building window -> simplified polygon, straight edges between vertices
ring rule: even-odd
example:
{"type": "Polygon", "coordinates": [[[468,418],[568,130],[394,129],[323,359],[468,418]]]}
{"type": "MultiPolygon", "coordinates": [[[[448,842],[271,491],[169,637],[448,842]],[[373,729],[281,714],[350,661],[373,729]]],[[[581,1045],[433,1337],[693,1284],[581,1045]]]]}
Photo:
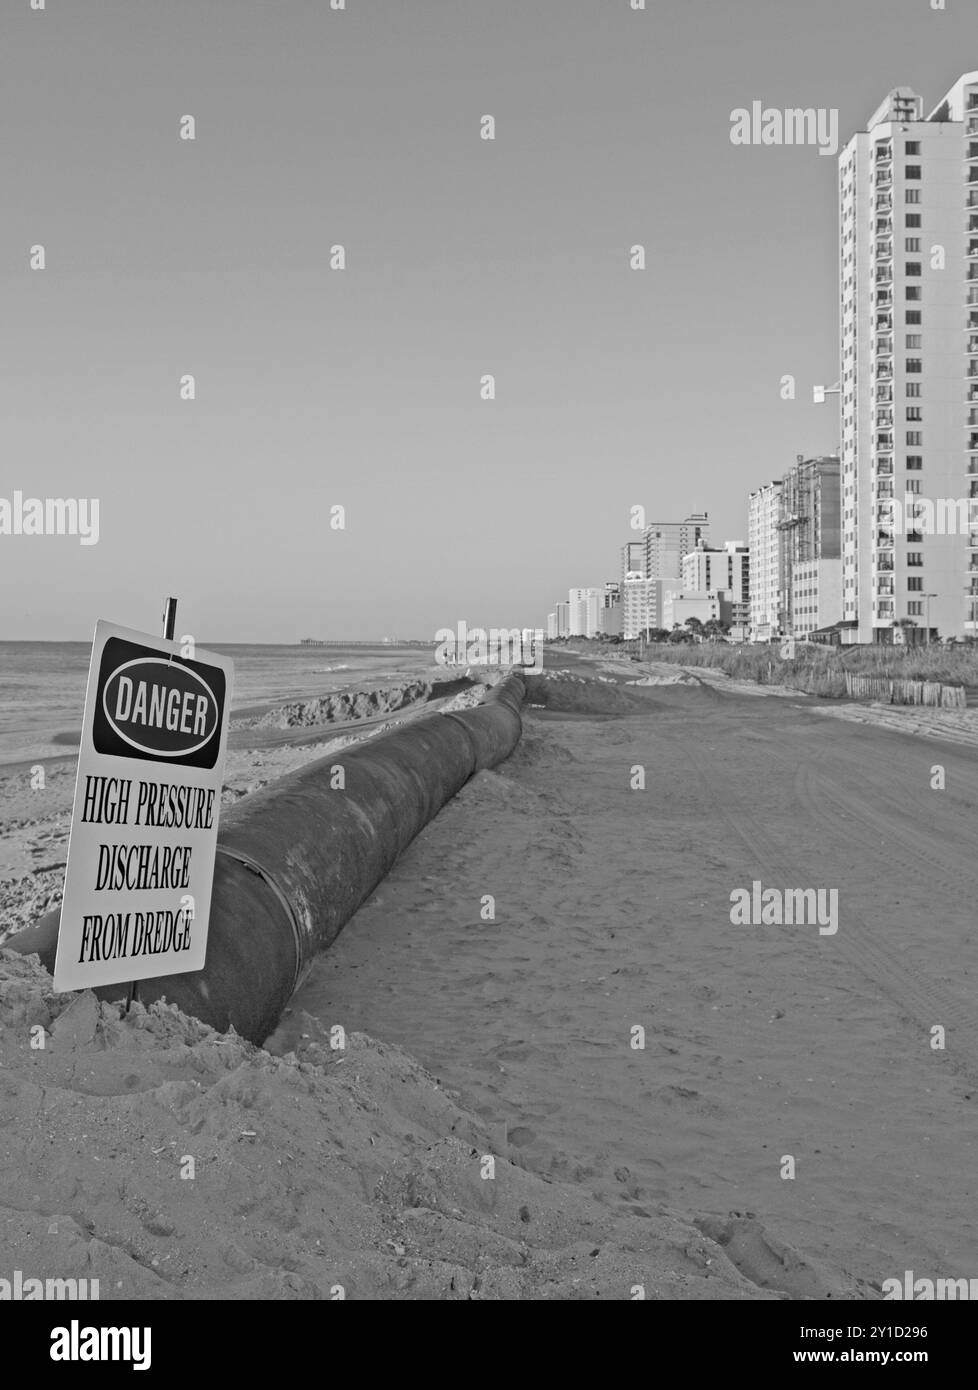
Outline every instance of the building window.
{"type": "Polygon", "coordinates": [[[922,456],[908,455],[906,461],[906,468],[911,471],[916,470],[922,470],[923,462],[922,456]]]}
{"type": "Polygon", "coordinates": [[[922,263],[914,262],[905,262],[905,274],[909,277],[920,277],[922,273],[922,263]]]}
{"type": "Polygon", "coordinates": [[[905,168],[905,177],[909,180],[920,180],[922,176],[921,170],[923,166],[915,165],[907,165],[905,168]]]}
{"type": "Polygon", "coordinates": [[[921,238],[917,237],[909,237],[905,239],[905,252],[912,253],[920,252],[921,248],[921,238]]]}
{"type": "Polygon", "coordinates": [[[908,601],[907,610],[909,616],[922,616],[923,606],[921,600],[915,600],[913,601],[908,601]]]}
{"type": "Polygon", "coordinates": [[[905,220],[905,224],[907,228],[921,228],[922,224],[922,218],[921,214],[907,214],[905,220]]]}
{"type": "Polygon", "coordinates": [[[907,407],[906,414],[906,418],[908,422],[918,422],[922,421],[922,407],[919,406],[907,407]]]}
{"type": "Polygon", "coordinates": [[[905,189],[905,202],[909,205],[919,204],[921,201],[921,190],[917,189],[905,189]]]}
{"type": "Polygon", "coordinates": [[[907,301],[920,301],[922,298],[922,286],[905,286],[905,297],[907,301]]]}
{"type": "Polygon", "coordinates": [[[908,591],[915,592],[922,592],[923,586],[923,578],[918,576],[916,577],[909,577],[907,583],[908,591]]]}
{"type": "Polygon", "coordinates": [[[922,431],[908,431],[906,435],[906,442],[907,446],[922,446],[922,431]]]}
{"type": "Polygon", "coordinates": [[[922,480],[918,479],[907,479],[905,483],[907,493],[920,495],[922,486],[922,480]]]}
{"type": "Polygon", "coordinates": [[[923,567],[923,553],[920,551],[908,551],[906,558],[908,567],[923,567]]]}
{"type": "Polygon", "coordinates": [[[905,321],[907,325],[922,325],[922,310],[906,310],[905,321]]]}
{"type": "Polygon", "coordinates": [[[907,141],[905,145],[905,153],[909,156],[919,155],[921,151],[921,145],[919,141],[907,141]]]}
{"type": "Polygon", "coordinates": [[[922,383],[908,382],[906,385],[906,394],[908,398],[913,398],[920,397],[922,393],[922,383]]]}
{"type": "Polygon", "coordinates": [[[905,369],[908,374],[919,374],[922,370],[922,359],[918,358],[907,358],[905,361],[905,369]]]}
{"type": "Polygon", "coordinates": [[[922,335],[918,334],[906,334],[905,348],[910,350],[922,348],[922,335]]]}

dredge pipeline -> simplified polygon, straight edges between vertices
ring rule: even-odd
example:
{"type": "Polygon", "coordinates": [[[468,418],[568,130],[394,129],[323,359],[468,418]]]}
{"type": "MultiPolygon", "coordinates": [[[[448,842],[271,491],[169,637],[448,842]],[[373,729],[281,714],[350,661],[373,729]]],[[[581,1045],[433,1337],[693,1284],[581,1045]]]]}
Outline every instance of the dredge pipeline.
{"type": "MultiPolygon", "coordinates": [[[[482,704],[456,713],[429,715],[348,750],[323,758],[249,796],[222,815],[208,934],[207,963],[202,971],[141,981],[140,1000],[147,1004],[162,998],[223,1032],[232,1026],[244,1038],[260,1044],[274,1029],[289,998],[310,968],[315,955],[330,944],[417,834],[476,772],[495,766],[511,754],[522,734],[521,707],[527,692],[522,674],[513,671],[488,691],[482,704]],[[340,763],[344,771],[344,789],[332,789],[332,769],[340,763]]],[[[36,955],[53,972],[60,913],[57,909],[6,942],[6,949],[36,955]]],[[[125,997],[125,984],[94,991],[104,1000],[125,997]]]]}

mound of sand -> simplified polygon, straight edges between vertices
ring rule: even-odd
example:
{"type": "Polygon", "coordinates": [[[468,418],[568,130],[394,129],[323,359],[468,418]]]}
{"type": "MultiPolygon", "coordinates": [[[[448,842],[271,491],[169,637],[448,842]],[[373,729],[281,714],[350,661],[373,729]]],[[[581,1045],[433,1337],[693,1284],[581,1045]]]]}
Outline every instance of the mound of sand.
{"type": "Polygon", "coordinates": [[[648,712],[648,702],[617,684],[586,678],[560,669],[526,677],[527,697],[529,703],[564,713],[607,714],[626,714],[648,712]]]}
{"type": "Polygon", "coordinates": [[[248,720],[236,721],[234,727],[269,728],[281,729],[318,726],[336,722],[347,722],[359,719],[367,719],[394,712],[428,700],[432,693],[432,684],[426,680],[418,679],[375,689],[331,693],[314,699],[289,703],[269,710],[248,720]]]}
{"type": "Polygon", "coordinates": [[[506,1134],[492,1134],[404,1052],[353,1032],[336,1051],[322,1026],[307,1016],[290,1020],[299,1047],[282,1055],[222,1035],[162,1004],[123,1015],[86,993],[56,996],[37,961],[0,951],[0,1272],[21,1269],[26,1277],[99,1279],[101,1299],[263,1298],[284,1299],[379,1298],[383,1299],[634,1298],[639,1285],[648,1298],[754,1298],[766,1296],[723,1253],[721,1241],[665,1211],[613,1212],[580,1187],[556,1182],[521,1167],[506,1134]]]}

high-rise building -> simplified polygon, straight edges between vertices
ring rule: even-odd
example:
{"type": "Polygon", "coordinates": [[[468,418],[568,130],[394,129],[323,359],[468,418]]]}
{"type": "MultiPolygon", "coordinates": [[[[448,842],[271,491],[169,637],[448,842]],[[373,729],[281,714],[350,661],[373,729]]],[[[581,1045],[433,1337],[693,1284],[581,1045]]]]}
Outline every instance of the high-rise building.
{"type": "Polygon", "coordinates": [[[780,498],[783,481],[779,479],[763,486],[750,494],[748,512],[748,545],[750,558],[749,635],[751,641],[768,641],[780,634],[781,593],[780,588],[781,565],[780,498]]]}
{"type": "Polygon", "coordinates": [[[651,630],[665,628],[664,607],[666,593],[681,586],[677,578],[651,579],[635,571],[626,576],[621,603],[622,615],[621,636],[626,639],[634,639],[651,630]]]}
{"type": "Polygon", "coordinates": [[[622,625],[621,584],[617,581],[609,581],[605,583],[602,598],[602,604],[598,614],[598,632],[602,635],[621,635],[622,625]]]}
{"type": "Polygon", "coordinates": [[[569,590],[568,606],[569,612],[569,635],[592,637],[599,633],[599,613],[603,604],[604,590],[596,587],[589,588],[573,588],[569,590]]]}
{"type": "Polygon", "coordinates": [[[809,459],[799,456],[794,467],[783,476],[780,500],[780,600],[779,623],[782,634],[803,638],[818,629],[838,623],[842,618],[841,560],[840,461],[835,455],[809,459]]]}
{"type": "Polygon", "coordinates": [[[851,640],[889,642],[907,625],[954,637],[978,631],[978,71],[964,75],[926,117],[922,98],[906,88],[892,91],[840,154],[842,613],[851,640]]]}
{"type": "Polygon", "coordinates": [[[635,540],[622,546],[620,552],[620,590],[623,595],[626,575],[630,574],[645,575],[645,540],[635,540]]]}
{"type": "Polygon", "coordinates": [[[684,557],[682,569],[682,589],[689,591],[715,592],[722,590],[727,593],[729,601],[740,604],[747,603],[749,598],[750,556],[749,548],[740,541],[729,541],[719,548],[699,546],[684,557]]]}
{"type": "Polygon", "coordinates": [[[548,640],[555,640],[558,636],[558,616],[556,610],[547,615],[547,636],[548,640]]]}
{"type": "Polygon", "coordinates": [[[646,526],[642,534],[644,549],[642,572],[648,578],[677,580],[681,577],[683,558],[701,542],[709,544],[709,522],[707,513],[692,513],[683,520],[676,522],[653,522],[646,526]]]}
{"type": "Polygon", "coordinates": [[[670,627],[669,619],[681,624],[690,616],[702,617],[702,612],[707,611],[707,617],[717,617],[740,641],[746,634],[749,621],[750,551],[741,541],[728,541],[718,548],[701,545],[684,557],[681,586],[675,586],[674,601],[670,606],[667,596],[664,626],[670,627]],[[703,600],[717,601],[708,610],[703,600]],[[675,603],[676,598],[684,600],[685,606],[675,603]],[[695,601],[700,601],[700,607],[688,606],[695,601]]]}
{"type": "Polygon", "coordinates": [[[557,623],[557,638],[564,638],[568,636],[570,632],[569,625],[569,603],[562,601],[558,601],[555,608],[557,623]]]}

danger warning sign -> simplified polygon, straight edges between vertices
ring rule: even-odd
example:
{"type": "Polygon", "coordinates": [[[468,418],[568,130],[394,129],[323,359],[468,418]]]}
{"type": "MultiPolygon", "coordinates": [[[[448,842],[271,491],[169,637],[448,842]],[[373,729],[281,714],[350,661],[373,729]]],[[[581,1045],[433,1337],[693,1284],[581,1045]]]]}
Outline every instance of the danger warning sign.
{"type": "Polygon", "coordinates": [[[54,981],[59,992],[198,970],[204,966],[233,668],[228,658],[198,650],[186,656],[180,643],[142,634],[99,620],[93,644],[73,810],[54,981]]]}

